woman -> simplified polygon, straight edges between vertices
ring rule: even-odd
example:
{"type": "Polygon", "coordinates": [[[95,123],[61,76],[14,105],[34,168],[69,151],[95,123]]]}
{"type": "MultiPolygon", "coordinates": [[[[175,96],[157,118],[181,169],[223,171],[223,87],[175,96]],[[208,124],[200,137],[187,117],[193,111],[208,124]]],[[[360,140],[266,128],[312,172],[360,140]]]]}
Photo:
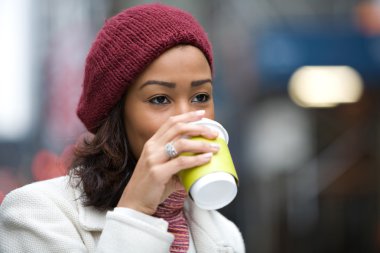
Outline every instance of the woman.
{"type": "Polygon", "coordinates": [[[77,110],[78,116],[92,135],[76,148],[75,156],[68,176],[32,184],[13,191],[4,200],[0,210],[0,252],[7,252],[213,252],[244,252],[243,240],[236,226],[216,211],[207,211],[197,208],[187,196],[175,173],[181,170],[207,163],[218,150],[217,146],[182,138],[184,136],[202,136],[209,139],[217,138],[217,134],[206,127],[187,123],[204,118],[214,118],[214,107],[212,93],[212,55],[211,46],[203,29],[192,16],[180,9],[160,4],[147,4],[130,8],[109,19],[98,34],[87,56],[83,89],[77,110]],[[177,156],[183,152],[195,152],[196,156],[177,156]]]}

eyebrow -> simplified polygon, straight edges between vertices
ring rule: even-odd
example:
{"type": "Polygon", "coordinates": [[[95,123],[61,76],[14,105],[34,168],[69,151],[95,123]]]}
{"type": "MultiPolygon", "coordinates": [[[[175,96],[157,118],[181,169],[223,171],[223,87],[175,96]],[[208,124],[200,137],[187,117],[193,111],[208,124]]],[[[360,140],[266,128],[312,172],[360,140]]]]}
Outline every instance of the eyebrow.
{"type": "Polygon", "coordinates": [[[202,85],[206,83],[210,83],[212,86],[212,80],[210,79],[202,79],[204,80],[200,80],[192,81],[191,84],[192,87],[196,87],[202,85]]]}
{"type": "Polygon", "coordinates": [[[140,88],[140,90],[146,86],[151,85],[159,85],[164,86],[170,88],[175,88],[176,84],[171,82],[162,81],[156,80],[148,80],[150,81],[146,81],[140,88]]]}
{"type": "MultiPolygon", "coordinates": [[[[172,82],[163,81],[155,80],[147,80],[140,88],[140,90],[146,86],[149,85],[159,85],[164,86],[170,88],[175,88],[176,84],[172,82]]],[[[197,87],[204,84],[209,83],[212,85],[212,80],[210,79],[204,79],[202,80],[196,80],[191,82],[191,86],[193,87],[197,87]]]]}

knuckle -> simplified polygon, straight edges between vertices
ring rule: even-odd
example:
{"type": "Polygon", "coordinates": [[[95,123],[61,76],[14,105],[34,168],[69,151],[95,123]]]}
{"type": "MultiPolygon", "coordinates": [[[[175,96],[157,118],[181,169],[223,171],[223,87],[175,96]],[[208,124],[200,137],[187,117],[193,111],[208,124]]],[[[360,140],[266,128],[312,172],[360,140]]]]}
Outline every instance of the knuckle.
{"type": "Polygon", "coordinates": [[[203,142],[199,142],[201,143],[201,147],[205,150],[209,149],[210,148],[210,144],[208,142],[202,141],[203,142]]]}
{"type": "Polygon", "coordinates": [[[152,145],[153,147],[153,142],[150,140],[149,140],[145,143],[144,148],[145,150],[149,152],[153,149],[152,145]]]}
{"type": "Polygon", "coordinates": [[[180,148],[181,147],[182,147],[186,144],[184,139],[182,138],[179,139],[175,141],[175,145],[178,151],[180,148]]]}
{"type": "Polygon", "coordinates": [[[153,166],[153,168],[152,166],[149,172],[150,177],[155,181],[161,181],[162,179],[162,174],[160,170],[157,166],[153,166]]]}
{"type": "Polygon", "coordinates": [[[159,147],[158,148],[157,143],[153,142],[149,142],[149,143],[147,142],[144,147],[144,152],[149,159],[153,159],[154,156],[155,158],[155,154],[156,154],[159,147]]]}
{"type": "Polygon", "coordinates": [[[148,167],[152,168],[151,170],[155,168],[154,164],[155,166],[155,163],[153,158],[150,154],[146,159],[146,163],[148,167]]]}
{"type": "Polygon", "coordinates": [[[176,117],[177,116],[170,116],[168,119],[168,123],[171,124],[175,124],[177,122],[176,117]]]}
{"type": "Polygon", "coordinates": [[[184,131],[184,124],[180,122],[177,122],[174,126],[175,131],[181,133],[184,131]]]}

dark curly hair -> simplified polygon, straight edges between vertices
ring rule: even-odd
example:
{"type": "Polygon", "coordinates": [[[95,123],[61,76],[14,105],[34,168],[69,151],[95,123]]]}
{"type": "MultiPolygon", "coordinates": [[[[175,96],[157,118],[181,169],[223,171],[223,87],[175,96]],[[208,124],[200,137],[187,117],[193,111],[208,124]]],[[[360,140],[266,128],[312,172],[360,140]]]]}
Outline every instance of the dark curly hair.
{"type": "Polygon", "coordinates": [[[82,187],[83,191],[81,199],[85,206],[93,206],[99,210],[110,210],[116,206],[134,170],[136,164],[136,160],[128,148],[128,142],[124,127],[123,117],[124,111],[124,99],[121,99],[108,116],[103,120],[94,136],[89,137],[84,139],[83,142],[76,146],[74,152],[74,157],[71,164],[69,172],[71,179],[75,187],[82,187]]]}

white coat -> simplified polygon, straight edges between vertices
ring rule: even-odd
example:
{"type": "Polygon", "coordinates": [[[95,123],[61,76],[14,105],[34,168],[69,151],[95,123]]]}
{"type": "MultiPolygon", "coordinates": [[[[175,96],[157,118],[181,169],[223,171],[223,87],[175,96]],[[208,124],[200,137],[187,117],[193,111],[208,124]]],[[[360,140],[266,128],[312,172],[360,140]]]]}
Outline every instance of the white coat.
{"type": "MultiPolygon", "coordinates": [[[[174,236],[167,231],[167,222],[159,218],[156,222],[145,222],[132,216],[116,211],[101,212],[92,207],[84,207],[79,199],[81,191],[70,186],[68,176],[53,179],[30,184],[17,189],[8,194],[0,207],[0,252],[5,253],[12,252],[34,252],[38,253],[49,252],[65,253],[84,252],[109,252],[168,253],[174,236]]],[[[185,213],[189,226],[196,253],[231,252],[241,253],[245,252],[242,236],[236,226],[216,211],[207,211],[197,208],[190,200],[186,200],[185,207],[185,213]]]]}

